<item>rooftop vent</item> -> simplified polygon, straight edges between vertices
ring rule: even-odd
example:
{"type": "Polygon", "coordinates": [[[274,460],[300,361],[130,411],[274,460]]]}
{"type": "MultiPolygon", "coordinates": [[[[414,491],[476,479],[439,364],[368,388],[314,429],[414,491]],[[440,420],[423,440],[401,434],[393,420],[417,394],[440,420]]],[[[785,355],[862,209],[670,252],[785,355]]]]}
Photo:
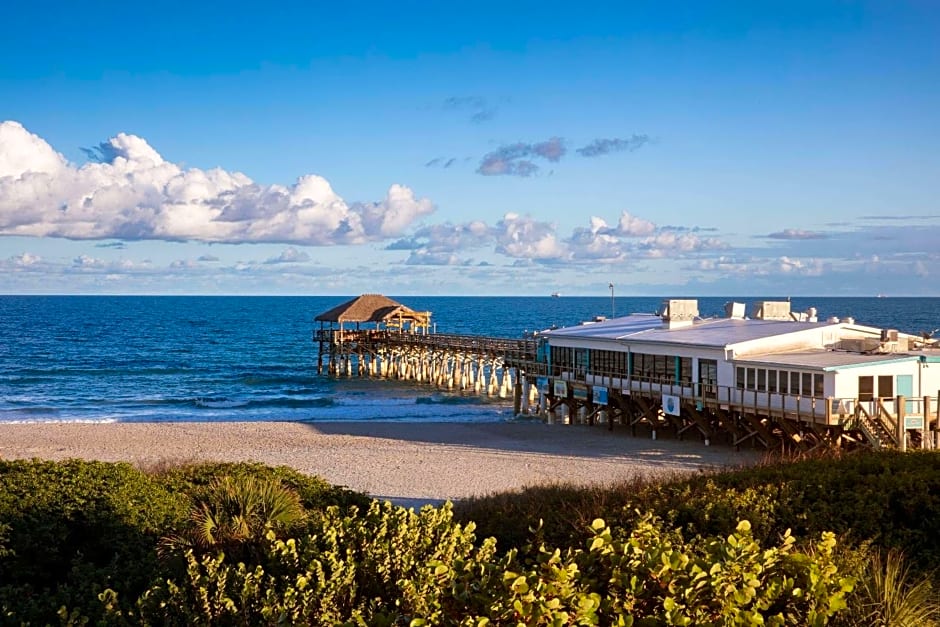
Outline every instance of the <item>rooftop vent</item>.
{"type": "Polygon", "coordinates": [[[686,300],[676,299],[671,299],[663,301],[661,313],[660,313],[664,327],[669,329],[683,327],[692,325],[694,320],[699,314],[697,300],[693,299],[686,300]]]}
{"type": "Polygon", "coordinates": [[[898,331],[895,329],[881,329],[881,343],[890,342],[898,342],[898,331]]]}
{"type": "Polygon", "coordinates": [[[780,320],[791,321],[790,308],[790,301],[759,301],[754,304],[753,318],[761,320],[780,320]]]}
{"type": "Polygon", "coordinates": [[[725,314],[727,318],[736,319],[744,319],[746,306],[744,303],[734,302],[729,302],[725,304],[725,314]]]}

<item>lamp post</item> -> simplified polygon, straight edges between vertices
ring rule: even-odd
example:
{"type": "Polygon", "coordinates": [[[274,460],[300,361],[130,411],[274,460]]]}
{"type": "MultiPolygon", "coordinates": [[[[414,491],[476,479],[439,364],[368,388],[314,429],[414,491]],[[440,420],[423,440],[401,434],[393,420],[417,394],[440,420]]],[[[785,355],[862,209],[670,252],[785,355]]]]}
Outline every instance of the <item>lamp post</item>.
{"type": "Polygon", "coordinates": [[[615,318],[615,310],[614,289],[614,285],[613,283],[609,283],[609,288],[611,292],[611,318],[615,318]]]}

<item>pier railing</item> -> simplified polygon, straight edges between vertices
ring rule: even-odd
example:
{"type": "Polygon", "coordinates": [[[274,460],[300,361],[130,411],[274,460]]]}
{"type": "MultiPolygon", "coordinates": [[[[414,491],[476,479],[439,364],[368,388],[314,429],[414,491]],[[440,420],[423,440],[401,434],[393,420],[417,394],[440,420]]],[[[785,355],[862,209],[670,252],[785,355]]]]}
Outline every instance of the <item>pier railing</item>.
{"type": "Polygon", "coordinates": [[[315,330],[314,340],[320,343],[321,356],[328,355],[330,373],[355,373],[368,376],[388,376],[490,394],[499,393],[502,398],[512,391],[517,412],[525,396],[529,407],[537,402],[540,412],[562,408],[563,412],[594,416],[603,411],[609,400],[615,413],[632,425],[647,418],[655,425],[677,419],[686,423],[679,432],[691,427],[730,429],[736,445],[753,436],[769,445],[774,439],[788,437],[802,446],[806,428],[821,442],[830,437],[857,442],[866,441],[876,448],[914,446],[936,441],[940,424],[940,397],[846,398],[823,396],[814,385],[807,395],[691,381],[689,372],[653,376],[630,374],[623,365],[612,369],[592,367],[588,364],[550,364],[540,359],[538,338],[505,338],[443,333],[422,333],[382,329],[332,329],[315,330]],[[667,395],[679,403],[670,405],[670,416],[665,416],[667,395]],[[556,396],[556,382],[566,382],[556,396]]]}
{"type": "Polygon", "coordinates": [[[536,358],[537,342],[531,338],[516,339],[440,333],[424,334],[383,330],[346,330],[327,329],[315,331],[314,340],[328,344],[336,344],[340,343],[357,344],[365,349],[374,346],[398,346],[421,347],[434,350],[444,350],[456,352],[467,352],[495,357],[503,357],[505,361],[524,362],[534,362],[536,358]]]}
{"type": "Polygon", "coordinates": [[[909,424],[930,423],[940,424],[940,395],[911,398],[896,397],[867,399],[782,393],[688,381],[676,381],[670,378],[629,375],[621,371],[609,371],[551,366],[544,363],[529,363],[523,365],[528,375],[562,380],[591,387],[599,386],[616,389],[627,394],[640,394],[650,397],[673,396],[701,408],[733,409],[737,411],[828,425],[853,424],[857,422],[874,424],[875,430],[896,433],[898,420],[907,420],[909,424]]]}

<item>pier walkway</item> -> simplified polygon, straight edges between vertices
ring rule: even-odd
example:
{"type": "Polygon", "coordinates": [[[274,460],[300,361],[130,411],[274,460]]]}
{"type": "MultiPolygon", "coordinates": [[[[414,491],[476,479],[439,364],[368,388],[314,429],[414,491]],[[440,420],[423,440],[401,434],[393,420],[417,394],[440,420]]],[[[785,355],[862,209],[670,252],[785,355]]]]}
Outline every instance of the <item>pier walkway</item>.
{"type": "Polygon", "coordinates": [[[540,361],[538,338],[517,339],[455,334],[417,333],[378,329],[360,330],[321,329],[314,332],[314,342],[321,346],[317,372],[337,377],[351,376],[394,379],[430,385],[445,390],[513,399],[514,413],[537,415],[548,422],[629,427],[634,434],[652,437],[698,438],[706,444],[722,442],[736,447],[747,446],[771,450],[809,451],[821,447],[934,448],[940,405],[937,398],[839,399],[761,392],[721,386],[681,385],[647,378],[595,371],[569,372],[540,361]],[[922,431],[905,432],[910,424],[923,424],[922,431]]]}
{"type": "MultiPolygon", "coordinates": [[[[705,351],[715,348],[707,343],[697,352],[680,356],[676,343],[658,346],[663,354],[645,354],[640,342],[596,344],[606,326],[637,324],[660,336],[673,328],[652,316],[635,316],[518,339],[431,332],[431,312],[415,311],[380,294],[364,294],[317,316],[321,327],[312,334],[318,349],[317,373],[336,377],[353,376],[404,380],[452,391],[512,399],[515,415],[535,414],[547,422],[601,424],[612,430],[618,425],[652,437],[698,438],[707,445],[716,442],[774,450],[806,452],[819,448],[937,448],[940,443],[940,397],[903,395],[902,382],[910,391],[912,377],[879,364],[921,368],[940,361],[940,356],[928,352],[879,354],[824,351],[803,357],[800,365],[766,366],[751,353],[738,357],[720,341],[721,360],[705,351]],[[858,397],[837,397],[822,393],[826,390],[843,389],[825,382],[834,373],[818,366],[815,370],[805,364],[832,357],[850,358],[844,377],[858,381],[858,397]],[[856,376],[877,372],[878,395],[873,394],[873,376],[856,376]],[[787,367],[778,382],[776,369],[787,367]]],[[[814,333],[815,326],[789,323],[769,328],[764,320],[739,323],[732,319],[718,323],[738,330],[749,323],[758,329],[780,329],[791,334],[814,333]]],[[[878,331],[852,326],[851,333],[878,331]]],[[[881,334],[894,343],[897,331],[881,334]]],[[[701,323],[709,334],[716,323],[701,323]]],[[[677,329],[695,328],[691,321],[677,329]]],[[[616,337],[631,330],[617,328],[616,337]]]]}

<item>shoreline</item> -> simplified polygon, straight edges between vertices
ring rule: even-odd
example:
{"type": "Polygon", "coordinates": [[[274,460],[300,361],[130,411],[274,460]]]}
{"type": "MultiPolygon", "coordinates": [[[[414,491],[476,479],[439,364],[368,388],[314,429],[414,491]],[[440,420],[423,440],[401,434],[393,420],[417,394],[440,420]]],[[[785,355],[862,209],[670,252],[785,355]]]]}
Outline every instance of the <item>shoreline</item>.
{"type": "Polygon", "coordinates": [[[748,466],[759,460],[761,454],[751,451],[737,452],[725,446],[706,446],[700,441],[655,440],[600,426],[572,425],[547,425],[540,422],[513,423],[381,422],[358,421],[354,422],[290,422],[0,423],[0,459],[87,459],[130,462],[145,468],[165,464],[205,461],[251,461],[288,466],[306,474],[316,475],[329,482],[406,506],[420,506],[544,484],[566,482],[582,485],[604,484],[644,476],[660,476],[726,467],[748,466]]]}

